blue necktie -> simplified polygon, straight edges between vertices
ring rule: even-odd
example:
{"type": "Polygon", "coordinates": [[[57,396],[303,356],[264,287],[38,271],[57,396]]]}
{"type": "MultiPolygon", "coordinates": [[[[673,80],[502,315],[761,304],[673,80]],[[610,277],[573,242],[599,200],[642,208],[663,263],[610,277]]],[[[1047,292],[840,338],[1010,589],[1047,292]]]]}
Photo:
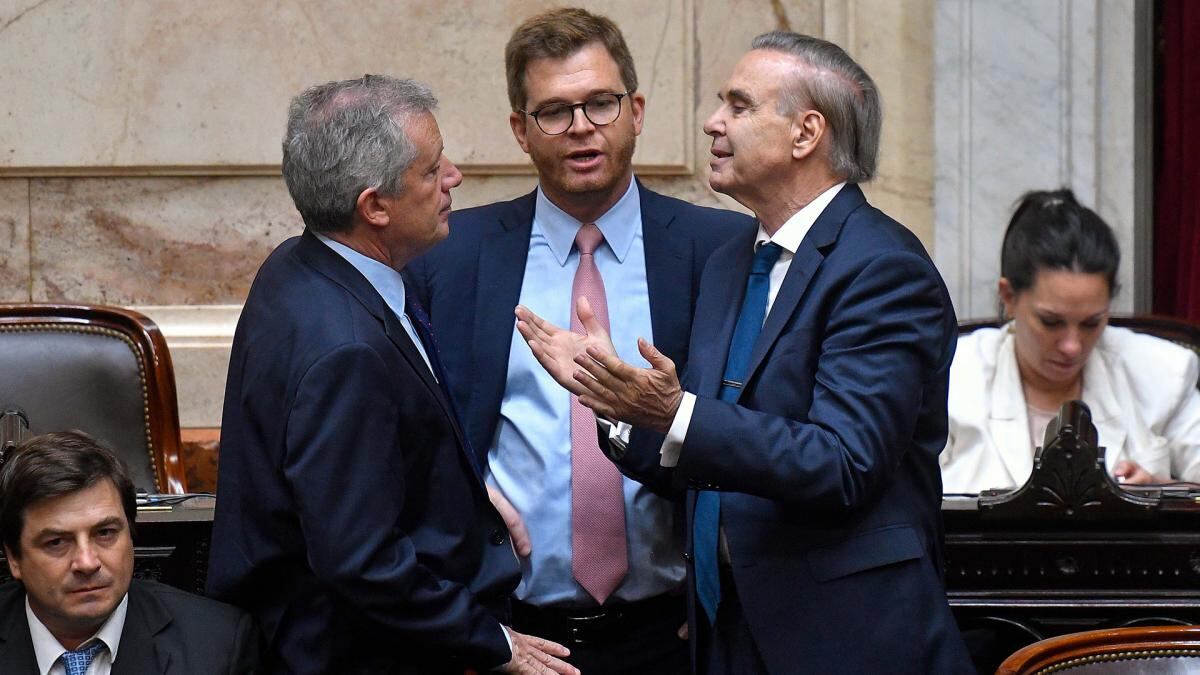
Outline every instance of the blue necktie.
{"type": "MultiPolygon", "coordinates": [[[[737,402],[745,382],[747,367],[766,315],[771,271],[783,250],[778,245],[768,242],[761,246],[755,254],[748,279],[744,298],[731,341],[718,398],[726,402],[737,402]]],[[[718,566],[718,546],[720,515],[720,495],[713,491],[700,491],[697,496],[693,522],[693,545],[697,596],[710,622],[714,623],[720,598],[720,582],[718,566]]]]}
{"type": "Polygon", "coordinates": [[[63,653],[59,658],[64,664],[67,675],[84,675],[93,659],[101,650],[107,647],[101,640],[96,639],[87,646],[74,650],[70,650],[63,653]]]}

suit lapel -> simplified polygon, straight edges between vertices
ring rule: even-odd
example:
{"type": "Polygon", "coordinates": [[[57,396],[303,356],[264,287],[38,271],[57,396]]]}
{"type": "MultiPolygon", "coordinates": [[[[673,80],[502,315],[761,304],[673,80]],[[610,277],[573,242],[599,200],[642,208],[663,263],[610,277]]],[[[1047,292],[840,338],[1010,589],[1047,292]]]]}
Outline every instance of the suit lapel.
{"type": "MultiPolygon", "coordinates": [[[[460,447],[467,448],[459,421],[444,391],[398,318],[366,278],[337,253],[325,245],[306,229],[297,247],[300,258],[311,267],[347,290],[377,319],[382,323],[385,333],[430,393],[434,396],[458,438],[460,447]]],[[[474,466],[474,458],[469,458],[474,466]]]]}
{"type": "Polygon", "coordinates": [[[174,654],[170,645],[158,636],[172,621],[169,614],[153,594],[141,588],[136,579],[130,587],[128,609],[116,659],[113,664],[112,675],[145,675],[170,672],[174,654]]]}
{"type": "MultiPolygon", "coordinates": [[[[1019,487],[1027,481],[1032,471],[1033,459],[1033,449],[1030,444],[1028,415],[1016,359],[1013,335],[1006,331],[997,358],[996,370],[990,394],[991,408],[989,428],[1002,464],[1008,472],[1011,483],[1019,487]]],[[[1042,445],[1040,438],[1035,445],[1042,445]]]]}
{"type": "Polygon", "coordinates": [[[318,240],[310,231],[306,229],[296,249],[304,262],[348,291],[383,325],[386,334],[429,390],[446,409],[446,403],[437,383],[421,355],[394,313],[366,278],[337,253],[318,240]]]}
{"type": "Polygon", "coordinates": [[[692,343],[699,346],[696,353],[689,355],[689,383],[695,387],[692,391],[698,395],[713,398],[717,397],[733,333],[745,294],[745,288],[752,261],[755,233],[752,229],[744,236],[739,236],[731,245],[720,248],[710,257],[705,270],[705,284],[702,293],[706,307],[714,307],[715,311],[697,311],[692,333],[703,338],[692,343]],[[712,351],[703,351],[703,345],[712,345],[712,351]]]}
{"type": "Polygon", "coordinates": [[[694,293],[691,269],[695,253],[691,240],[674,234],[671,229],[676,215],[663,207],[661,196],[645,188],[639,181],[638,188],[640,198],[643,241],[653,341],[658,349],[675,360],[685,352],[690,329],[694,293]]]}
{"type": "MultiPolygon", "coordinates": [[[[515,319],[513,312],[519,301],[529,248],[536,191],[510,203],[510,208],[500,214],[499,227],[481,239],[479,251],[476,300],[474,318],[474,374],[481,377],[489,373],[494,380],[472,387],[470,400],[465,403],[472,412],[468,414],[468,419],[479,419],[498,414],[508,370],[507,366],[513,338],[515,319]]],[[[489,439],[472,437],[475,449],[485,466],[489,439]]]]}
{"type": "Polygon", "coordinates": [[[770,348],[779,337],[798,307],[807,288],[816,271],[825,258],[824,249],[834,243],[850,213],[865,203],[865,198],[857,185],[851,183],[844,186],[820,214],[802,241],[794,257],[753,349],[745,380],[749,382],[760,366],[770,348]]]}
{"type": "Polygon", "coordinates": [[[10,580],[0,602],[0,662],[3,666],[2,671],[7,672],[28,673],[37,671],[37,664],[25,612],[24,600],[25,595],[19,583],[10,580]]]}
{"type": "Polygon", "coordinates": [[[1091,410],[1093,422],[1097,429],[1098,442],[1106,449],[1105,459],[1106,467],[1110,473],[1117,461],[1123,459],[1126,436],[1126,426],[1123,422],[1121,407],[1114,394],[1115,388],[1103,358],[1095,350],[1085,363],[1081,396],[1088,404],[1091,410]]]}

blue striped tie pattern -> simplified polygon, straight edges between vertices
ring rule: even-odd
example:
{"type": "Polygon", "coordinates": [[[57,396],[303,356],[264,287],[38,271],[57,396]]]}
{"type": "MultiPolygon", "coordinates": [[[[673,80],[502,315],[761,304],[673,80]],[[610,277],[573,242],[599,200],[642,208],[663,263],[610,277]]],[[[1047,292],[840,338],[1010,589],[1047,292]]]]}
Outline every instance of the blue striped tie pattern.
{"type": "Polygon", "coordinates": [[[106,649],[106,645],[100,640],[96,638],[86,646],[73,650],[65,651],[59,658],[65,666],[67,675],[85,675],[92,661],[101,650],[106,649]]]}
{"type": "MultiPolygon", "coordinates": [[[[752,352],[765,320],[770,283],[769,275],[783,250],[779,245],[768,242],[758,248],[754,256],[743,302],[732,337],[718,398],[726,402],[736,402],[740,395],[747,375],[746,371],[752,352]]],[[[713,491],[700,491],[697,496],[693,522],[693,543],[697,596],[711,624],[715,622],[721,592],[718,565],[719,528],[720,520],[720,495],[713,491]]]]}

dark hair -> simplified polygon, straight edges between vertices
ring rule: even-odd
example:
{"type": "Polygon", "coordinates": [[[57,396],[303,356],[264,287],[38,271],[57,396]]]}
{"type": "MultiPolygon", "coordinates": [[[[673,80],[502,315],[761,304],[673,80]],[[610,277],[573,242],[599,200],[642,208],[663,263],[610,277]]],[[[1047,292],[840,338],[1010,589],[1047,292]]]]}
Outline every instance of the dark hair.
{"type": "Polygon", "coordinates": [[[1112,230],[1095,212],[1079,204],[1071,190],[1065,188],[1054,191],[1031,191],[1021,197],[1004,236],[1001,258],[1001,275],[1007,279],[1015,294],[1031,288],[1038,270],[1059,270],[1102,275],[1108,283],[1110,299],[1119,291],[1116,276],[1120,260],[1119,246],[1112,230]]]}
{"type": "Polygon", "coordinates": [[[507,92],[513,112],[523,110],[528,102],[525,88],[525,75],[529,61],[544,58],[563,59],[592,43],[601,44],[617,64],[623,84],[627,91],[637,90],[638,82],[634,62],[621,32],[614,22],[607,18],[578,8],[561,8],[542,13],[528,19],[515,29],[505,49],[507,92]]]}
{"type": "Polygon", "coordinates": [[[111,481],[118,491],[131,533],[136,520],[136,493],[123,462],[99,441],[80,431],[68,431],[43,434],[27,439],[15,448],[0,472],[0,538],[15,558],[21,555],[20,543],[26,509],[36,502],[63,496],[91,487],[106,479],[111,481]]]}
{"type": "Polygon", "coordinates": [[[796,69],[792,77],[781,86],[778,111],[782,115],[792,115],[802,109],[815,109],[825,117],[830,135],[828,159],[831,170],[847,182],[865,182],[873,179],[877,166],[882,123],[882,102],[875,84],[866,71],[839,46],[819,38],[787,31],[773,31],[757,36],[752,43],[752,49],[776,51],[791,55],[808,67],[796,69]]]}

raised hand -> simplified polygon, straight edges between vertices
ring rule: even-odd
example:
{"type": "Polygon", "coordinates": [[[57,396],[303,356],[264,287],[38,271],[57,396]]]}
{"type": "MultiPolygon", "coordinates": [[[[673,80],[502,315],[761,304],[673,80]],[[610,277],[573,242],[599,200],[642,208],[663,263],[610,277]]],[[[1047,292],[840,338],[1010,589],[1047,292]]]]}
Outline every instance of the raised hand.
{"type": "Polygon", "coordinates": [[[515,311],[517,318],[517,328],[541,366],[562,386],[576,395],[587,393],[572,377],[577,369],[574,358],[584,354],[589,347],[596,348],[600,353],[612,355],[615,359],[616,352],[609,335],[596,318],[586,298],[581,296],[576,302],[576,310],[586,334],[580,335],[559,327],[543,319],[524,306],[518,305],[515,311]]]}
{"type": "Polygon", "coordinates": [[[647,369],[635,367],[619,359],[616,355],[590,345],[584,354],[575,356],[576,371],[573,375],[576,385],[584,390],[579,395],[580,403],[593,410],[597,415],[665,433],[669,430],[682,399],[683,394],[673,361],[664,355],[645,339],[638,338],[639,351],[652,367],[647,369]]]}

